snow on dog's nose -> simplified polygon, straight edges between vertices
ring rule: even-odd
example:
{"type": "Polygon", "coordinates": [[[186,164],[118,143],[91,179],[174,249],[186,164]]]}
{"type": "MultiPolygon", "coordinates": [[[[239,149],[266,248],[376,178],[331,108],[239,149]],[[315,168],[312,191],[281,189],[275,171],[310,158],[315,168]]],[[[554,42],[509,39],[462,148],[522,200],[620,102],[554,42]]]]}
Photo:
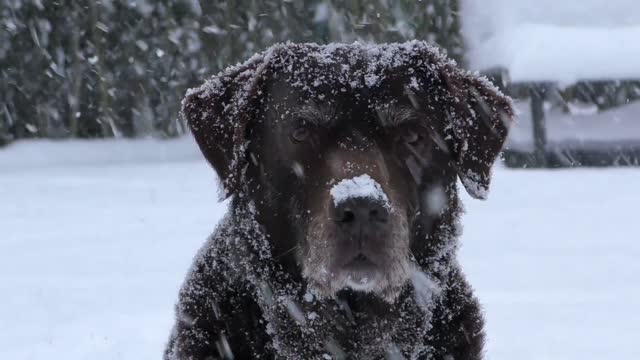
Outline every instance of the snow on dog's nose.
{"type": "Polygon", "coordinates": [[[332,210],[332,218],[348,236],[351,239],[357,239],[358,245],[360,249],[365,245],[363,241],[371,236],[370,232],[375,233],[379,232],[381,228],[386,226],[391,208],[390,201],[380,185],[367,174],[364,174],[350,179],[344,179],[331,188],[330,193],[332,197],[334,206],[332,210]]]}
{"type": "Polygon", "coordinates": [[[391,204],[386,194],[379,183],[377,182],[367,174],[365,174],[348,179],[344,179],[337,183],[329,190],[335,207],[337,207],[349,199],[362,198],[370,199],[381,204],[382,207],[389,211],[391,210],[391,204]]]}

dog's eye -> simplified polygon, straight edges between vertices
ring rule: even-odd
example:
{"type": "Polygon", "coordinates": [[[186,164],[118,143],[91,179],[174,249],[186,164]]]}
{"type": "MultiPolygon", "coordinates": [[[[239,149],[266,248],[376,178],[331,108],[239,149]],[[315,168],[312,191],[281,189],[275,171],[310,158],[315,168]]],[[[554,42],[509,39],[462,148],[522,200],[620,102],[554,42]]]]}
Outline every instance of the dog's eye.
{"type": "Polygon", "coordinates": [[[411,145],[416,145],[420,142],[422,141],[423,137],[419,132],[412,130],[409,129],[405,130],[401,136],[400,140],[405,143],[411,145]]]}
{"type": "Polygon", "coordinates": [[[292,132],[291,136],[294,142],[303,142],[307,140],[310,135],[310,133],[309,129],[305,126],[302,126],[297,128],[292,132]]]}

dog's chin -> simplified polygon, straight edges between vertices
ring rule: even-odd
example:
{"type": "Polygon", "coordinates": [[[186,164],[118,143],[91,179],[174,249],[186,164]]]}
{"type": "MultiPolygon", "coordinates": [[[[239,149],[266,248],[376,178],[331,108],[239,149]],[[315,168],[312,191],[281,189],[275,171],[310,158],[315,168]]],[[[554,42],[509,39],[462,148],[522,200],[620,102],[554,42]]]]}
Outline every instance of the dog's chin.
{"type": "Polygon", "coordinates": [[[366,292],[372,292],[375,288],[379,281],[379,274],[376,272],[352,272],[345,276],[345,287],[351,288],[352,290],[366,292]]]}
{"type": "Polygon", "coordinates": [[[390,303],[395,302],[404,286],[407,282],[410,276],[389,276],[382,271],[378,269],[354,270],[356,269],[339,269],[341,270],[320,272],[319,274],[305,274],[309,285],[313,292],[320,298],[335,298],[338,292],[345,289],[350,289],[354,291],[373,294],[390,303]],[[395,278],[395,281],[390,280],[395,278]]]}

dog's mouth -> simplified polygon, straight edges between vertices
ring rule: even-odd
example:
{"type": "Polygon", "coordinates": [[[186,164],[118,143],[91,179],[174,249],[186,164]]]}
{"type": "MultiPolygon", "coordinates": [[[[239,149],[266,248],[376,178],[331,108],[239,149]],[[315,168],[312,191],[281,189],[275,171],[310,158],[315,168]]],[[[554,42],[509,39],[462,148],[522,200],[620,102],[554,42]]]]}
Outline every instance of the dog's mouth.
{"type": "Polygon", "coordinates": [[[370,271],[376,269],[378,266],[368,257],[362,253],[359,253],[344,265],[344,269],[350,271],[370,271]]]}
{"type": "MultiPolygon", "coordinates": [[[[391,302],[396,298],[408,279],[411,262],[404,248],[408,246],[408,227],[403,212],[397,211],[388,218],[389,225],[385,232],[378,231],[377,224],[369,225],[368,233],[359,238],[360,233],[344,234],[337,229],[332,222],[326,222],[324,217],[313,217],[307,232],[307,237],[303,242],[304,246],[298,254],[303,276],[309,281],[309,285],[321,296],[331,297],[345,289],[366,293],[373,293],[391,302]]],[[[357,224],[359,228],[366,228],[365,224],[357,224]]],[[[370,212],[365,212],[363,216],[370,216],[370,212]]]]}
{"type": "Polygon", "coordinates": [[[376,285],[381,275],[380,267],[364,254],[359,253],[344,265],[342,270],[345,274],[345,287],[360,291],[369,291],[376,285]]]}

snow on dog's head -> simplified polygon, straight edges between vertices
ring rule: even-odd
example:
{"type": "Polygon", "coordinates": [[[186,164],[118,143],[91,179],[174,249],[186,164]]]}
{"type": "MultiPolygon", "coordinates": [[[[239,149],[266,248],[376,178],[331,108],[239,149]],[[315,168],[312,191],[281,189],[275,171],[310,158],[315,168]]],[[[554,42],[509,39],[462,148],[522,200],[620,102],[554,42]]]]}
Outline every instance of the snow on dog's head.
{"type": "Polygon", "coordinates": [[[269,235],[271,252],[294,269],[301,268],[308,283],[322,295],[330,296],[346,287],[359,291],[373,292],[389,299],[395,298],[410,279],[416,253],[436,257],[437,248],[448,248],[427,236],[434,226],[450,219],[441,219],[455,203],[457,176],[473,197],[486,197],[490,179],[490,169],[503,144],[513,111],[510,100],[484,79],[458,68],[435,48],[424,42],[411,41],[401,44],[278,44],[240,64],[227,69],[200,87],[189,91],[183,103],[183,113],[203,153],[219,174],[226,196],[235,194],[237,200],[251,199],[269,235]]]}

